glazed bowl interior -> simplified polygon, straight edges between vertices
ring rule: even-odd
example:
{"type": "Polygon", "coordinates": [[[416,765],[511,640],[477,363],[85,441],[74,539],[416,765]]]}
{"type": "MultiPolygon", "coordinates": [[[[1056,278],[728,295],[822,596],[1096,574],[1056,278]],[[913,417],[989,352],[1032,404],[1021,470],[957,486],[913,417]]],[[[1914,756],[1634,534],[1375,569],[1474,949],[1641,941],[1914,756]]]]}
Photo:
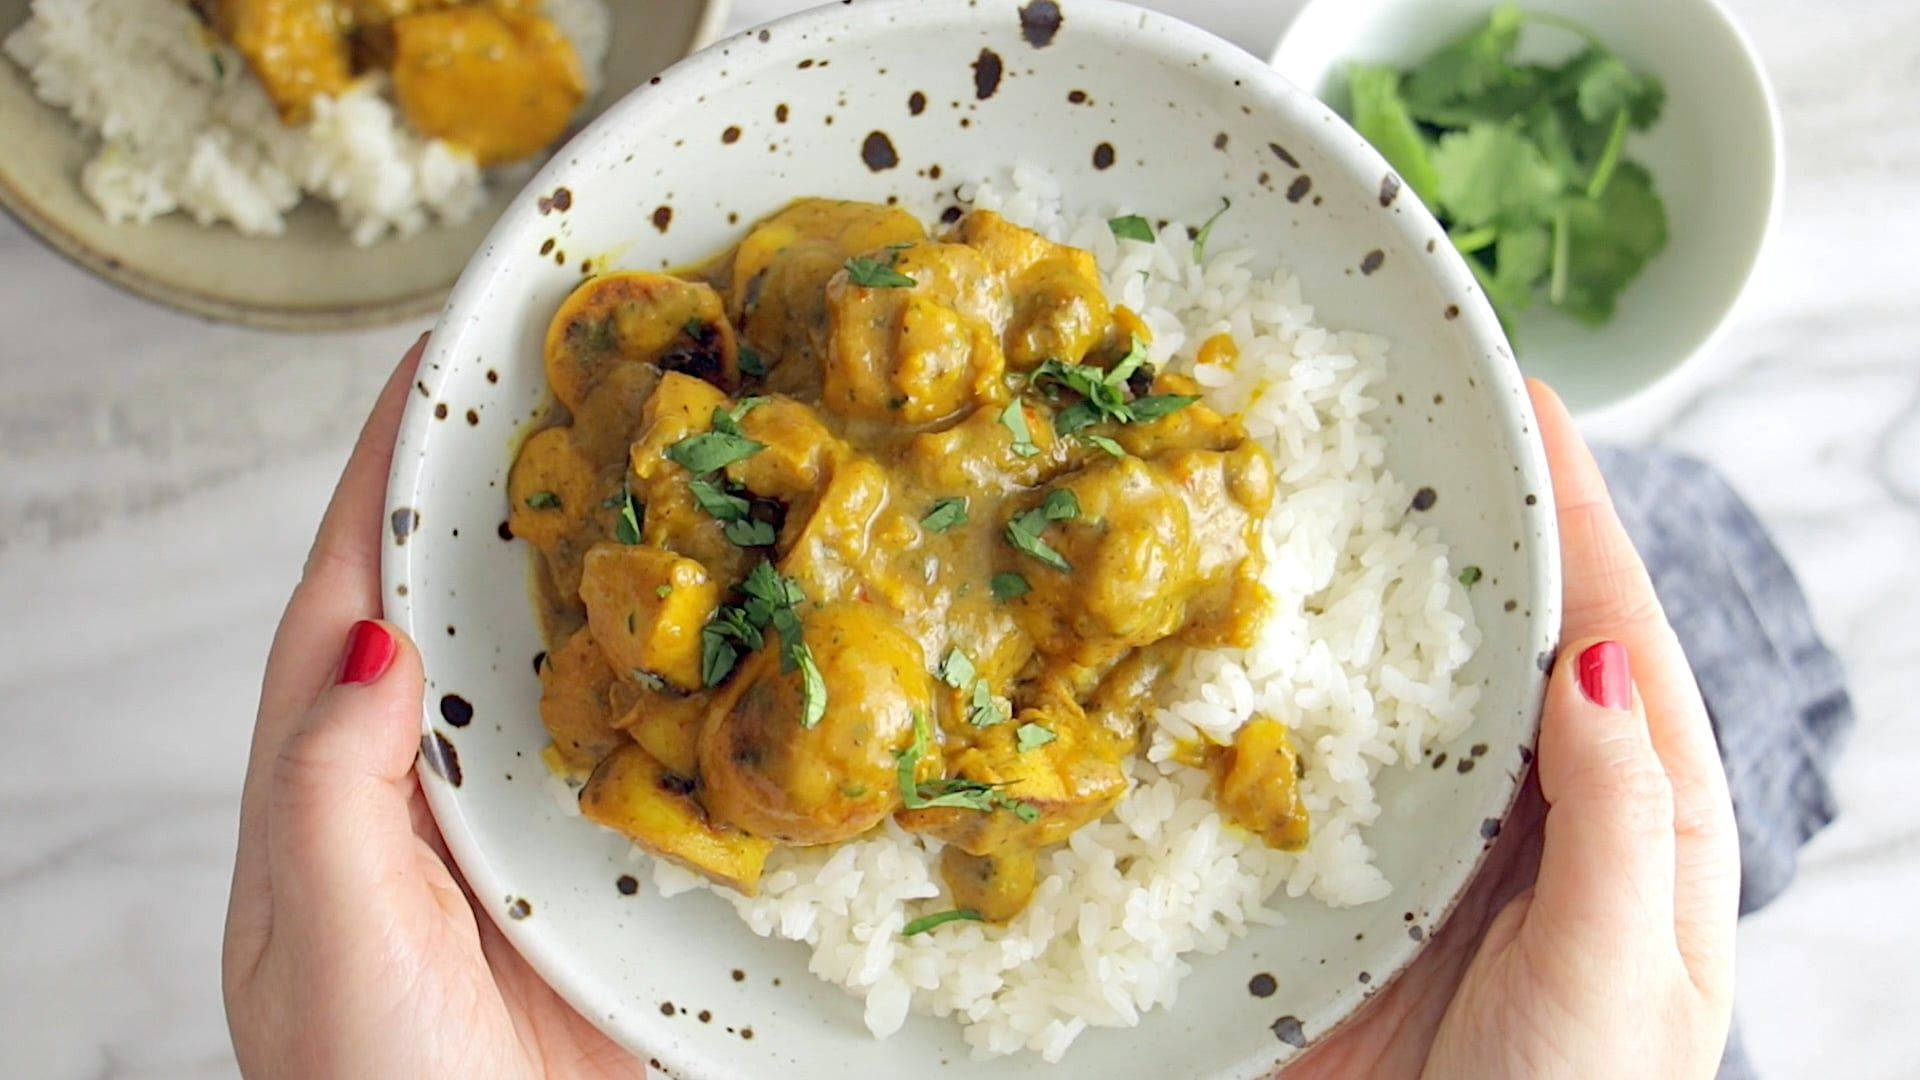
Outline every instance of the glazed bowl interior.
{"type": "MultiPolygon", "coordinates": [[[[278,237],[246,236],[224,225],[203,228],[183,213],[168,214],[143,225],[110,223],[79,186],[80,171],[98,147],[73,124],[66,112],[38,100],[28,75],[10,59],[0,59],[0,128],[6,147],[0,158],[0,205],[49,246],[88,270],[136,294],[207,318],[285,330],[320,330],[379,324],[431,314],[439,305],[493,222],[513,200],[516,183],[490,180],[485,203],[466,221],[359,248],[350,241],[331,207],[309,199],[288,215],[286,232],[278,237]]],[[[612,0],[609,6],[611,47],[603,70],[605,86],[588,110],[605,105],[717,35],[729,7],[728,0],[682,0],[633,6],[612,0]]],[[[0,0],[0,38],[26,21],[32,0],[0,0]]]]}
{"type": "Polygon", "coordinates": [[[1341,1022],[1408,962],[1468,881],[1524,773],[1558,616],[1559,579],[1550,487],[1523,386],[1494,319],[1430,216],[1395,192],[1383,162],[1325,108],[1234,48],[1179,22],[1119,4],[1064,4],[1056,27],[1011,0],[932,4],[883,0],[819,9],[716,44],[617,105],[554,160],[506,212],[457,286],[436,331],[406,416],[391,479],[385,570],[387,610],[419,643],[429,673],[422,770],[434,812],[473,890],[531,963],[592,1021],[675,1077],[875,1077],[933,1068],[951,1078],[1049,1074],[1036,1056],[975,1062],[952,1021],[916,1015],[888,1042],[867,1036],[858,1001],[808,975],[806,948],[753,937],[724,902],[707,893],[662,900],[621,839],[564,813],[542,768],[535,657],[543,648],[528,599],[528,548],[504,538],[506,472],[517,442],[546,401],[539,353],[546,325],[562,298],[594,270],[679,267],[718,252],[756,218],[806,194],[898,202],[932,220],[955,203],[957,185],[1027,164],[1059,177],[1070,209],[1200,218],[1231,198],[1211,243],[1252,248],[1298,273],[1321,322],[1391,337],[1393,369],[1377,416],[1397,475],[1438,495],[1426,517],[1485,578],[1470,594],[1486,641],[1466,673],[1483,691],[1475,723],[1456,750],[1471,766],[1387,770],[1377,783],[1384,814],[1369,836],[1397,891],[1379,903],[1338,910],[1289,900],[1286,926],[1258,929],[1220,955],[1198,958],[1174,1008],[1147,1014],[1135,1029],[1089,1031],[1070,1051],[1060,1075],[1258,1077],[1341,1022]],[[1271,974],[1273,994],[1251,995],[1250,978],[1271,974]],[[633,896],[615,886],[628,873],[640,879],[633,896]]]}

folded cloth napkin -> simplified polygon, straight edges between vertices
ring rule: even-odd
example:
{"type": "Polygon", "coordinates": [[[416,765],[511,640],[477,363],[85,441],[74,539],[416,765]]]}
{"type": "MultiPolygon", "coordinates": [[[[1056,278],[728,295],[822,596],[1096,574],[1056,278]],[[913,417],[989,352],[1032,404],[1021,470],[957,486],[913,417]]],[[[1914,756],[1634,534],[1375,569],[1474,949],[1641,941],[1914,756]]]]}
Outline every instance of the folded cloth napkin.
{"type": "MultiPolygon", "coordinates": [[[[1750,510],[1717,473],[1700,461],[1665,450],[1602,448],[1595,450],[1623,522],[1649,569],[1655,588],[1694,672],[1714,727],[1734,802],[1742,861],[1741,915],[1760,909],[1786,888],[1795,873],[1798,849],[1837,814],[1828,773],[1854,719],[1841,664],[1817,635],[1805,598],[1791,570],[1750,510]]],[[[1757,1076],[1733,1032],[1719,1074],[1721,1080],[1749,1080],[1757,1076]]]]}

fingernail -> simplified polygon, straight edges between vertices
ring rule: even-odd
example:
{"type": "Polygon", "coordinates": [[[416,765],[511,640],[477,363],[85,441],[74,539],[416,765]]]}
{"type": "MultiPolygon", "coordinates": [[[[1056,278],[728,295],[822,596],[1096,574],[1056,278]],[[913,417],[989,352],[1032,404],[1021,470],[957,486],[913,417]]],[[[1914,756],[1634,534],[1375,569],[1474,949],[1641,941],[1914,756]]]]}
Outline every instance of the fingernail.
{"type": "Polygon", "coordinates": [[[378,679],[390,666],[396,651],[395,640],[385,627],[376,621],[362,620],[354,625],[348,634],[345,658],[338,680],[338,684],[368,684],[378,679]]]}
{"type": "Polygon", "coordinates": [[[1633,700],[1632,679],[1627,651],[1615,641],[1603,641],[1590,646],[1581,653],[1577,660],[1578,681],[1584,696],[1592,703],[1611,710],[1631,710],[1633,700]]]}

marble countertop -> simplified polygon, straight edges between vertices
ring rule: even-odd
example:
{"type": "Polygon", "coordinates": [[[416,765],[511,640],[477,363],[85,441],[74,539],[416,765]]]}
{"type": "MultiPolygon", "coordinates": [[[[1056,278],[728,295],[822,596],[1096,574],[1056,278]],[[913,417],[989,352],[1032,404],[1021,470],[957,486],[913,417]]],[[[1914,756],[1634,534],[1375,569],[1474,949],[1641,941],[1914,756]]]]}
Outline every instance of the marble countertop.
{"type": "MultiPolygon", "coordinates": [[[[0,821],[0,906],[11,922],[0,956],[0,1075],[47,1078],[228,1076],[234,1072],[220,1005],[217,956],[247,737],[268,640],[340,465],[379,382],[422,325],[302,338],[211,326],[143,303],[91,279],[0,220],[0,534],[0,821]]],[[[1907,680],[1920,665],[1920,262],[1920,215],[1913,210],[1920,137],[1912,80],[1920,65],[1920,9],[1907,0],[1858,0],[1815,15],[1793,0],[1728,0],[1764,54],[1788,126],[1789,176],[1782,221],[1732,331],[1670,386],[1586,423],[1596,437],[1673,444],[1719,466],[1771,527],[1808,589],[1819,624],[1849,666],[1860,725],[1838,775],[1843,818],[1809,847],[1793,889],[1741,929],[1739,1008],[1752,1054],[1769,1078],[1910,1076],[1920,1043],[1908,1010],[1920,992],[1920,938],[1908,907],[1920,890],[1920,818],[1911,809],[1920,753],[1907,680]]],[[[1295,7],[1295,1],[1163,0],[1158,4],[1264,56],[1295,7]]],[[[739,0],[735,26],[800,7],[790,0],[739,0]]]]}

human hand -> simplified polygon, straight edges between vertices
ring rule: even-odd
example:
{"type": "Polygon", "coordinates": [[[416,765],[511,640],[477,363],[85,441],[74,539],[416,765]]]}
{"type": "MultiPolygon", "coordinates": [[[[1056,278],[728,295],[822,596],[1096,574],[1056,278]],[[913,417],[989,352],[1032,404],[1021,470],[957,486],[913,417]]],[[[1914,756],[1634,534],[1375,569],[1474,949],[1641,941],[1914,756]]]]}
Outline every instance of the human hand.
{"type": "Polygon", "coordinates": [[[1643,566],[1620,524],[1596,466],[1557,396],[1536,381],[1531,390],[1555,485],[1565,578],[1562,647],[1549,683],[1533,775],[1479,878],[1427,950],[1366,1012],[1286,1072],[1295,1077],[1712,1077],[1731,1022],[1734,935],[1739,884],[1738,845],[1725,777],[1703,702],[1643,566]]]}
{"type": "Polygon", "coordinates": [[[644,1070],[557,997],[482,916],[451,866],[414,774],[424,684],[419,656],[398,629],[381,622],[380,561],[382,506],[392,448],[424,336],[389,378],[351,456],[272,644],[243,792],[238,850],[224,943],[223,988],[237,1059],[249,1077],[554,1077],[640,1076],[644,1070]]]}

